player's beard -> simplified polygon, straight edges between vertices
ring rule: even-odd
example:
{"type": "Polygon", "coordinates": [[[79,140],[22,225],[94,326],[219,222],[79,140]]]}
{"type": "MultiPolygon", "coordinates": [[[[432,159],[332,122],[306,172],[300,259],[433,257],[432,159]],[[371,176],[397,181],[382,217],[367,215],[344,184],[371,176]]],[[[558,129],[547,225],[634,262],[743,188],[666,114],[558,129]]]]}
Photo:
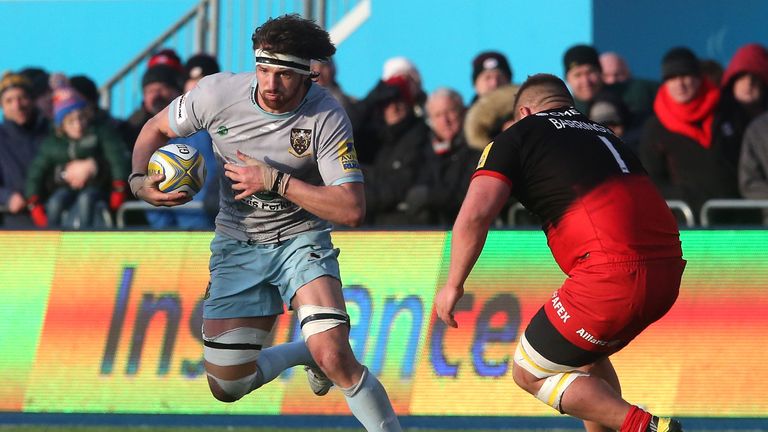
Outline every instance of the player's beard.
{"type": "Polygon", "coordinates": [[[304,89],[306,88],[303,84],[290,94],[285,90],[270,91],[259,88],[256,90],[259,92],[260,100],[270,111],[277,112],[289,112],[297,107],[304,95],[304,89]]]}

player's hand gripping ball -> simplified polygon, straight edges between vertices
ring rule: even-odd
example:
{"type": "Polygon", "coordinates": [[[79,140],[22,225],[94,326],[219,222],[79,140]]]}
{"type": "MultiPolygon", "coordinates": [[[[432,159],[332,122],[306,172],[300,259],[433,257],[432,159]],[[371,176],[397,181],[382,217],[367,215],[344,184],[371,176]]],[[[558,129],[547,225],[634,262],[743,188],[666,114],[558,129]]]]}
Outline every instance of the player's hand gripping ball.
{"type": "Polygon", "coordinates": [[[206,177],[206,169],[203,156],[193,147],[183,144],[168,144],[155,151],[151,157],[148,166],[148,175],[165,174],[165,179],[158,186],[159,190],[166,193],[177,192],[184,192],[191,197],[201,189],[206,177]]]}

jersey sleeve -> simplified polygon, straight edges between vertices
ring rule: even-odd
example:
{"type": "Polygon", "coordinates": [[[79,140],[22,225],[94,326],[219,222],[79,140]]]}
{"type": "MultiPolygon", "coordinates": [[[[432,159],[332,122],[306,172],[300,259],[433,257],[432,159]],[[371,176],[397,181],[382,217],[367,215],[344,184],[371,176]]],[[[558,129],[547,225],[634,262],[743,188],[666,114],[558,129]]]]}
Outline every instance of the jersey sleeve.
{"type": "Polygon", "coordinates": [[[519,147],[513,135],[507,134],[502,134],[486,146],[478,162],[473,178],[480,176],[489,176],[500,179],[510,186],[514,183],[515,177],[519,172],[520,160],[520,156],[519,147]]]}
{"type": "Polygon", "coordinates": [[[191,90],[174,99],[169,106],[169,124],[172,130],[178,135],[182,137],[187,137],[202,129],[206,129],[207,120],[215,102],[211,85],[213,81],[209,75],[200,80],[196,86],[191,90]]]}
{"type": "Polygon", "coordinates": [[[318,133],[317,162],[319,171],[325,185],[337,185],[352,182],[363,182],[363,175],[358,160],[354,144],[352,129],[350,121],[342,109],[338,108],[330,111],[318,133]]]}

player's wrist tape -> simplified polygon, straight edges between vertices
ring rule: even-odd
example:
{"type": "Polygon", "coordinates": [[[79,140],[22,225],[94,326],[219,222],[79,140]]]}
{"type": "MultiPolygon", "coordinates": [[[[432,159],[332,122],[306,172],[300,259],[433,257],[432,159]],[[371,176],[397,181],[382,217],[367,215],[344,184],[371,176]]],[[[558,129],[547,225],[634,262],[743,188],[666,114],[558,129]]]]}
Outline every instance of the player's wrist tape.
{"type": "Polygon", "coordinates": [[[265,165],[262,168],[264,186],[269,188],[270,192],[276,193],[280,195],[284,195],[291,175],[265,165]]]}
{"type": "Polygon", "coordinates": [[[280,171],[278,171],[275,177],[275,180],[272,186],[271,191],[277,193],[282,196],[284,195],[287,187],[288,181],[290,179],[290,175],[280,171]]]}
{"type": "Polygon", "coordinates": [[[134,172],[129,175],[128,180],[129,186],[131,191],[134,196],[138,197],[137,193],[144,185],[144,181],[147,175],[146,173],[134,172]]]}

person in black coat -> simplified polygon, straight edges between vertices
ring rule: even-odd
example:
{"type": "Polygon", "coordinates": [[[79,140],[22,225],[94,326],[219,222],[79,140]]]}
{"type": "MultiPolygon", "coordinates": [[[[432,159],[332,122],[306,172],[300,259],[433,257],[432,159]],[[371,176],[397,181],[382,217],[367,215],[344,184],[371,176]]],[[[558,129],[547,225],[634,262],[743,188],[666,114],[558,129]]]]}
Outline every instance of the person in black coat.
{"type": "Polygon", "coordinates": [[[426,108],[429,124],[431,129],[429,145],[424,147],[424,163],[414,186],[409,190],[404,203],[404,207],[411,224],[450,227],[453,223],[460,208],[480,156],[481,152],[469,147],[463,132],[465,109],[461,96],[454,90],[447,88],[439,88],[432,93],[427,101],[426,108]]]}
{"type": "Polygon", "coordinates": [[[415,102],[404,77],[396,76],[379,83],[376,90],[376,109],[378,113],[368,125],[364,142],[358,138],[358,130],[355,131],[355,142],[361,142],[361,147],[371,145],[377,149],[374,153],[360,159],[365,179],[367,224],[381,226],[408,225],[408,218],[402,206],[409,188],[414,184],[423,165],[423,150],[428,140],[429,129],[421,118],[417,117],[414,110],[415,102]]]}

